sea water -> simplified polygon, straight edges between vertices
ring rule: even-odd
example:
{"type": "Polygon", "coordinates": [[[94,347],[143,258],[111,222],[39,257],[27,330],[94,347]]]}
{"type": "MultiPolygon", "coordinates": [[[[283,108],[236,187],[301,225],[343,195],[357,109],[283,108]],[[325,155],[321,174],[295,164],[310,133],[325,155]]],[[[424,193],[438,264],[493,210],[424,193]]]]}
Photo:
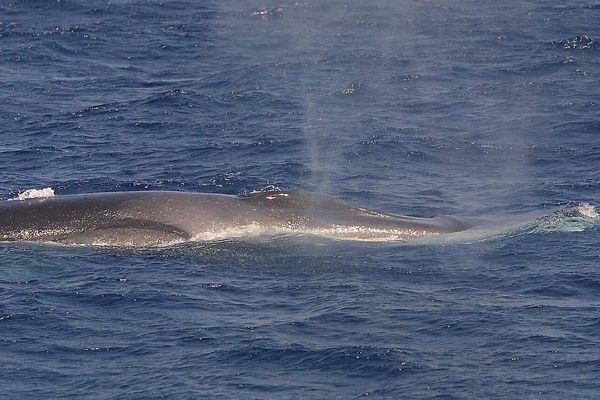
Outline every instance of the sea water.
{"type": "Polygon", "coordinates": [[[162,190],[239,194],[275,189],[321,193],[384,212],[422,216],[448,215],[485,221],[486,231],[452,240],[370,243],[328,239],[313,235],[222,235],[162,249],[124,249],[0,243],[0,398],[5,399],[399,399],[564,399],[591,399],[600,396],[600,233],[597,207],[600,196],[600,3],[592,1],[282,1],[232,1],[33,0],[0,2],[0,199],[27,197],[46,188],[56,195],[109,191],[162,190]]]}

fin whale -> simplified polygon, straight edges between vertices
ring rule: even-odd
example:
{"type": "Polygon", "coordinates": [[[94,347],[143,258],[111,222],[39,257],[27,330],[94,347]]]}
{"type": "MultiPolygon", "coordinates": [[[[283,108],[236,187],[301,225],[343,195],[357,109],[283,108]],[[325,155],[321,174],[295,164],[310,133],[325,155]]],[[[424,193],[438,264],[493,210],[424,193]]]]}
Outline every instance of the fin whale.
{"type": "Polygon", "coordinates": [[[388,214],[367,209],[328,196],[285,192],[260,192],[245,196],[164,191],[118,192],[66,195],[0,202],[0,241],[26,241],[89,245],[126,246],[161,246],[194,240],[211,240],[253,234],[289,233],[310,234],[350,240],[401,240],[429,235],[437,235],[465,230],[470,226],[452,217],[423,218],[388,214]]]}

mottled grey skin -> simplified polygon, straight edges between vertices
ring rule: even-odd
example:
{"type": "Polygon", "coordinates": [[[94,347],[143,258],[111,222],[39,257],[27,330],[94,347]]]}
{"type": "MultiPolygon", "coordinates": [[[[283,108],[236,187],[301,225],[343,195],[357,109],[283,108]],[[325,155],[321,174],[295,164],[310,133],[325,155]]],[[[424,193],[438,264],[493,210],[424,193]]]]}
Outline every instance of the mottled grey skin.
{"type": "Polygon", "coordinates": [[[33,241],[88,245],[93,244],[124,246],[156,246],[187,241],[207,233],[217,233],[254,224],[267,229],[314,234],[333,233],[329,236],[347,239],[358,239],[403,238],[460,231],[469,227],[452,217],[422,218],[392,215],[371,211],[330,197],[313,194],[296,194],[285,192],[268,192],[242,196],[177,192],[118,192],[57,196],[37,199],[6,201],[0,202],[0,241],[33,241]]]}

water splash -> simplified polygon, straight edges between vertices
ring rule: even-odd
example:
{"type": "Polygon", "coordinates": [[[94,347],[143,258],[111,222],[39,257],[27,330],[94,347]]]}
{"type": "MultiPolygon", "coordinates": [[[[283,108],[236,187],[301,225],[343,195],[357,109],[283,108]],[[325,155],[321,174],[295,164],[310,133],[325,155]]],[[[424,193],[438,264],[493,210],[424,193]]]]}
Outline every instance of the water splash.
{"type": "Polygon", "coordinates": [[[526,215],[505,217],[503,224],[498,225],[498,219],[485,221],[481,220],[481,224],[475,224],[473,228],[463,231],[439,237],[444,241],[470,243],[519,238],[531,235],[543,235],[559,233],[576,233],[595,230],[600,228],[600,214],[594,205],[587,203],[572,203],[564,207],[548,214],[540,216],[539,212],[526,215]]]}
{"type": "Polygon", "coordinates": [[[49,187],[41,189],[29,189],[21,193],[16,197],[8,200],[21,200],[19,201],[25,200],[39,198],[53,197],[55,194],[53,189],[49,187]]]}
{"type": "Polygon", "coordinates": [[[582,232],[596,228],[600,223],[600,215],[594,206],[587,203],[582,203],[565,207],[539,219],[524,228],[525,232],[531,234],[544,234],[562,232],[582,232]]]}
{"type": "Polygon", "coordinates": [[[600,215],[597,211],[596,208],[588,203],[583,203],[576,207],[577,211],[583,216],[587,218],[594,219],[600,219],[600,215]]]}

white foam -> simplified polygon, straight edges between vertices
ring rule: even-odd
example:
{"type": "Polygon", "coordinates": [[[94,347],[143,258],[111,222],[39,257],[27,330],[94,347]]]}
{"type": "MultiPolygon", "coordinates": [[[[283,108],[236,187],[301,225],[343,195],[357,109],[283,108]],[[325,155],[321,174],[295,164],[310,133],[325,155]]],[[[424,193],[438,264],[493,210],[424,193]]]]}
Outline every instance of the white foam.
{"type": "Polygon", "coordinates": [[[283,190],[277,186],[273,185],[269,185],[259,190],[253,190],[247,193],[249,195],[260,193],[277,192],[281,192],[287,196],[287,194],[283,193],[283,190]]]}
{"type": "Polygon", "coordinates": [[[438,234],[423,230],[404,228],[406,229],[384,229],[372,228],[361,226],[352,226],[332,225],[331,227],[306,230],[301,233],[326,237],[331,239],[357,241],[374,242],[380,242],[403,241],[407,239],[419,238],[425,236],[437,236],[438,234]]]}
{"type": "Polygon", "coordinates": [[[276,228],[263,225],[257,222],[253,222],[249,224],[233,227],[229,227],[202,232],[195,234],[191,241],[215,241],[238,238],[263,236],[268,235],[290,234],[294,232],[292,230],[284,228],[276,228]]]}
{"type": "Polygon", "coordinates": [[[584,217],[591,219],[600,219],[600,215],[597,211],[595,207],[587,203],[582,203],[576,207],[577,212],[578,212],[584,217]]]}
{"type": "Polygon", "coordinates": [[[53,189],[49,187],[41,189],[29,189],[21,193],[15,198],[8,200],[26,200],[30,199],[39,198],[53,197],[55,194],[53,189]]]}
{"type": "Polygon", "coordinates": [[[406,229],[383,229],[369,228],[361,226],[348,226],[334,225],[324,228],[310,228],[299,226],[269,226],[261,224],[256,221],[246,225],[216,229],[199,233],[192,238],[192,241],[215,241],[240,238],[267,236],[304,235],[318,236],[338,240],[377,242],[403,241],[407,239],[419,238],[426,236],[437,236],[437,234],[422,230],[406,229]]]}

